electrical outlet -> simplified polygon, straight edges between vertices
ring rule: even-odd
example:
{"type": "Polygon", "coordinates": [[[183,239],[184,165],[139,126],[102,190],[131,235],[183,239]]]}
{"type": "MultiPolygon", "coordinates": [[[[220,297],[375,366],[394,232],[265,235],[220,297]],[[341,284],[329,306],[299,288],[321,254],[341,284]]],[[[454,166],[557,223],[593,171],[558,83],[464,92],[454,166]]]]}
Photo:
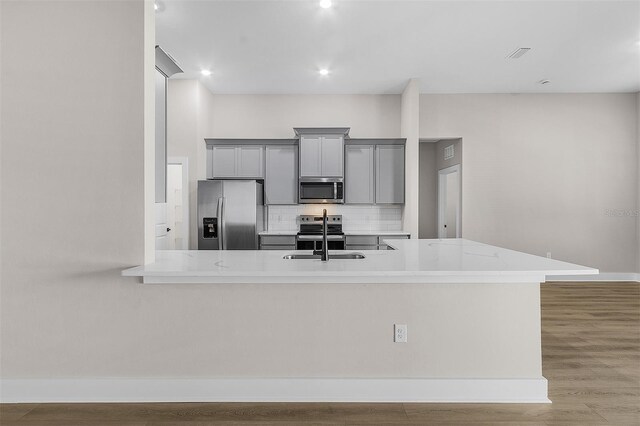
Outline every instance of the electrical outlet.
{"type": "Polygon", "coordinates": [[[407,341],[407,325],[405,324],[394,324],[394,342],[397,343],[406,343],[407,341]]]}
{"type": "Polygon", "coordinates": [[[546,257],[550,259],[552,258],[551,253],[552,252],[547,252],[546,255],[546,257]]]}

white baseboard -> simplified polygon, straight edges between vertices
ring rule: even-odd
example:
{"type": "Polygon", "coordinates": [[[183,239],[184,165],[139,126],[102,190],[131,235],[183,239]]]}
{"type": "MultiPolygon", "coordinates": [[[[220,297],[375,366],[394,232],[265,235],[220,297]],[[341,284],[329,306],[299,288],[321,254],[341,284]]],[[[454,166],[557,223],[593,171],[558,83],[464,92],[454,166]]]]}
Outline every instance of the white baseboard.
{"type": "Polygon", "coordinates": [[[640,281],[640,274],[631,272],[632,273],[602,273],[591,275],[578,275],[556,276],[550,275],[546,276],[546,281],[578,282],[613,282],[636,281],[640,281]]]}
{"type": "Polygon", "coordinates": [[[549,403],[547,395],[547,380],[543,377],[527,379],[336,379],[331,378],[257,379],[87,379],[54,379],[50,380],[30,379],[18,380],[10,379],[0,380],[0,402],[9,403],[88,402],[445,402],[468,403],[549,403]]]}

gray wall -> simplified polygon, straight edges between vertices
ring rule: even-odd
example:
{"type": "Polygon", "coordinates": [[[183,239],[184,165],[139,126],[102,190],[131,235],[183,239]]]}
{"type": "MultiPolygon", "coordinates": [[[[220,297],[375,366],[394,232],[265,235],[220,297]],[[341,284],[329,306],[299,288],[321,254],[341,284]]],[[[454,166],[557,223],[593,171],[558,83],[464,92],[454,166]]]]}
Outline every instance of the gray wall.
{"type": "Polygon", "coordinates": [[[437,170],[441,170],[458,164],[462,164],[462,141],[459,139],[455,140],[441,140],[436,143],[437,148],[436,156],[437,166],[437,170]],[[446,147],[451,145],[455,146],[454,147],[454,157],[450,159],[444,160],[444,152],[446,147]]]}
{"type": "MultiPolygon", "coordinates": [[[[462,164],[462,141],[459,139],[447,139],[449,140],[429,141],[424,141],[420,143],[419,187],[419,233],[420,238],[438,238],[438,171],[457,164],[462,164]],[[447,160],[444,159],[444,149],[450,145],[454,145],[454,157],[447,160]]],[[[460,174],[463,173],[462,167],[460,174]]]]}
{"type": "Polygon", "coordinates": [[[638,266],[637,218],[631,215],[619,216],[607,214],[612,209],[625,211],[636,209],[638,204],[637,107],[637,94],[521,94],[517,95],[421,95],[421,138],[461,137],[463,141],[463,203],[462,226],[465,238],[541,255],[551,252],[554,258],[600,268],[603,272],[634,272],[638,266]]]}
{"type": "Polygon", "coordinates": [[[406,138],[405,155],[405,202],[403,208],[403,229],[410,234],[411,238],[416,238],[419,234],[419,139],[420,113],[419,109],[420,101],[420,96],[419,91],[420,83],[418,79],[410,79],[402,94],[400,108],[401,112],[400,121],[400,133],[401,137],[406,138]]]}
{"type": "Polygon", "coordinates": [[[143,2],[135,1],[2,2],[1,19],[1,74],[0,85],[2,109],[1,208],[0,334],[2,378],[57,377],[116,375],[124,371],[114,365],[144,366],[142,358],[162,349],[164,338],[153,341],[165,332],[159,328],[162,311],[146,310],[155,303],[153,296],[133,280],[121,278],[121,269],[144,262],[143,115],[143,2]]]}
{"type": "Polygon", "coordinates": [[[213,133],[213,120],[212,105],[214,97],[198,80],[170,79],[168,83],[168,105],[167,118],[168,124],[167,149],[169,157],[187,157],[189,164],[189,190],[190,240],[189,245],[191,249],[197,249],[197,180],[206,179],[206,150],[204,139],[213,133]]]}
{"type": "Polygon", "coordinates": [[[437,142],[420,142],[419,147],[419,238],[437,238],[437,178],[438,172],[436,155],[437,155],[437,142]]]}

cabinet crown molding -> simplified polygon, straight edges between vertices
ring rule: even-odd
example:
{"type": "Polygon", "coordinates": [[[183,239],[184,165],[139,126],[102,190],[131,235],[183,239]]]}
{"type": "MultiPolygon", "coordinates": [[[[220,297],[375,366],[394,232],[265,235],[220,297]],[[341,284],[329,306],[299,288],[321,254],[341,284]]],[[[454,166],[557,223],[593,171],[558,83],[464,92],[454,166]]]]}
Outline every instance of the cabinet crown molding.
{"type": "Polygon", "coordinates": [[[204,138],[205,142],[207,146],[218,145],[266,145],[264,146],[273,145],[298,145],[298,139],[244,139],[222,138],[204,138]]]}
{"type": "Polygon", "coordinates": [[[302,135],[342,135],[346,138],[348,138],[350,129],[349,127],[331,127],[329,128],[295,128],[293,129],[295,133],[298,137],[302,135]]]}

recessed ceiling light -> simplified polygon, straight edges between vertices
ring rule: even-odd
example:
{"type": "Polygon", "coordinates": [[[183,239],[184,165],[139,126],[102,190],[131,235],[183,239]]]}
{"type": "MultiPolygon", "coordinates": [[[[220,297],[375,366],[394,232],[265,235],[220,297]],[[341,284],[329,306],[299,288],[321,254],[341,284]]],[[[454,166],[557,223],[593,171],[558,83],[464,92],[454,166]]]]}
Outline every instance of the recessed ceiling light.
{"type": "Polygon", "coordinates": [[[203,69],[202,71],[201,69],[201,74],[204,76],[209,76],[213,73],[209,70],[203,69]]]}
{"type": "Polygon", "coordinates": [[[320,0],[319,4],[321,8],[322,8],[326,9],[331,7],[332,5],[332,1],[330,0],[320,0]]]}
{"type": "Polygon", "coordinates": [[[321,69],[318,71],[320,75],[325,76],[327,76],[329,74],[329,70],[327,69],[321,69]]]}
{"type": "Polygon", "coordinates": [[[530,48],[524,47],[526,48],[519,48],[510,53],[507,57],[509,59],[517,59],[521,57],[525,54],[529,52],[532,49],[530,48]]]}
{"type": "Polygon", "coordinates": [[[550,83],[550,80],[546,79],[543,79],[538,82],[538,83],[542,85],[544,85],[550,83]]]}
{"type": "Polygon", "coordinates": [[[159,7],[157,3],[154,3],[154,10],[158,10],[159,7]]]}

